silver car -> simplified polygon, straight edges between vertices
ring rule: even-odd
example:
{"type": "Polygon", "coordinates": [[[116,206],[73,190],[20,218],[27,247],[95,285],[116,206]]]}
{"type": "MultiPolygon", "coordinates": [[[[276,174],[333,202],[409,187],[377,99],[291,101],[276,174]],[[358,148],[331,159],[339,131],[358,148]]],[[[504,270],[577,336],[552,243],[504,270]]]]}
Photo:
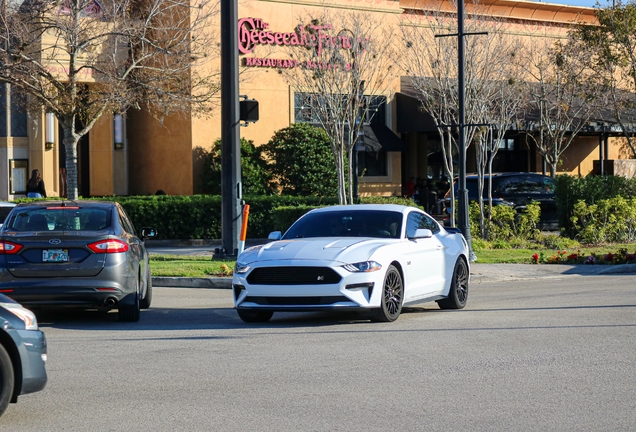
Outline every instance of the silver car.
{"type": "Polygon", "coordinates": [[[8,216],[0,232],[0,292],[31,308],[54,307],[62,306],[104,310],[117,309],[120,321],[137,322],[140,317],[140,309],[149,308],[152,298],[151,275],[148,256],[144,243],[145,239],[154,237],[157,233],[151,228],[143,228],[138,237],[128,216],[118,203],[98,201],[38,201],[17,205],[8,216]]]}
{"type": "Polygon", "coordinates": [[[37,319],[34,314],[6,296],[0,294],[0,416],[4,413],[10,403],[17,403],[18,396],[39,391],[45,387],[47,380],[45,365],[47,358],[47,347],[45,335],[38,329],[37,319]]]}

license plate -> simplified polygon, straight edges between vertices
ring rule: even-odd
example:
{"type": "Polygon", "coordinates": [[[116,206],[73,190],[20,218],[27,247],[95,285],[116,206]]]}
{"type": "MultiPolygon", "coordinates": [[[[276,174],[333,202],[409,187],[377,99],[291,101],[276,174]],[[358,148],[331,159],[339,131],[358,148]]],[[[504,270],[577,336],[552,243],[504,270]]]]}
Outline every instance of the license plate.
{"type": "Polygon", "coordinates": [[[68,250],[64,249],[51,249],[49,250],[43,250],[42,259],[43,262],[68,262],[68,250]]]}

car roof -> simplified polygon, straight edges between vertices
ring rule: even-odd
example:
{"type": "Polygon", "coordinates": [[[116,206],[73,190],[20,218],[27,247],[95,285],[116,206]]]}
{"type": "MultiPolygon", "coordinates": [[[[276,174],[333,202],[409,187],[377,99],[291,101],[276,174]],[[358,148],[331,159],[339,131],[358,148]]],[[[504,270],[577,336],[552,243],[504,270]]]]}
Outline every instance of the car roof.
{"type": "Polygon", "coordinates": [[[78,200],[79,201],[69,200],[43,200],[41,201],[36,201],[18,204],[17,207],[23,208],[24,207],[42,208],[51,207],[70,207],[93,208],[109,208],[115,205],[117,203],[106,201],[78,200]]]}
{"type": "MultiPolygon", "coordinates": [[[[504,173],[493,173],[492,176],[494,178],[513,177],[520,176],[529,176],[545,178],[552,178],[542,174],[530,172],[506,172],[504,173]]],[[[478,174],[467,174],[467,180],[474,180],[478,178],[478,174]]],[[[490,176],[486,173],[483,178],[487,178],[490,176]]],[[[457,180],[457,178],[454,179],[457,180]]]]}
{"type": "Polygon", "coordinates": [[[357,210],[361,211],[368,210],[380,211],[405,212],[411,209],[416,210],[416,207],[394,204],[355,204],[353,205],[339,205],[324,207],[312,210],[312,213],[317,212],[323,213],[324,212],[328,212],[348,210],[357,210]]]}

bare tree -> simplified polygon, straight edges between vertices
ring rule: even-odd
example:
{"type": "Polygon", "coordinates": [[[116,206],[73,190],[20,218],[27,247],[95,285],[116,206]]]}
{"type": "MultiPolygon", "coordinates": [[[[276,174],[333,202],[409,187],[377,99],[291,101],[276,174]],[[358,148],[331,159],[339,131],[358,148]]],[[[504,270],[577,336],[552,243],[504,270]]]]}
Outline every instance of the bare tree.
{"type": "Polygon", "coordinates": [[[527,130],[536,130],[534,134],[529,135],[550,167],[550,176],[555,177],[561,156],[577,136],[588,124],[595,111],[600,88],[595,80],[589,56],[576,41],[536,41],[525,50],[525,60],[528,82],[529,112],[538,113],[525,126],[527,130]]]}
{"type": "MultiPolygon", "coordinates": [[[[456,127],[459,123],[457,79],[458,72],[457,37],[435,37],[442,35],[457,33],[457,19],[450,14],[446,4],[420,2],[418,10],[408,15],[402,27],[402,34],[405,46],[404,55],[396,59],[402,70],[411,76],[411,84],[422,104],[422,109],[432,117],[439,126],[438,131],[442,145],[444,169],[449,178],[453,179],[453,154],[457,153],[456,127]]],[[[504,33],[504,21],[489,18],[478,1],[470,3],[465,20],[465,32],[487,32],[486,35],[467,36],[465,42],[465,66],[466,128],[465,132],[467,148],[472,142],[479,127],[470,125],[487,124],[493,121],[493,103],[503,81],[507,82],[510,78],[507,64],[516,53],[517,40],[504,33]]],[[[476,151],[479,158],[487,158],[488,152],[485,146],[488,139],[487,127],[477,136],[477,142],[481,144],[476,151]]],[[[451,186],[451,224],[454,225],[454,190],[451,186]]],[[[483,168],[480,172],[480,192],[483,188],[483,168]]],[[[480,194],[480,204],[483,212],[483,201],[480,194]]]]}
{"type": "Polygon", "coordinates": [[[381,22],[371,13],[349,10],[335,11],[325,8],[303,18],[296,30],[296,35],[307,49],[296,46],[288,47],[287,52],[299,66],[283,70],[285,79],[307,110],[307,121],[320,125],[326,132],[330,139],[338,177],[339,203],[344,204],[353,202],[353,174],[352,158],[354,144],[363,127],[363,120],[373,116],[367,97],[387,95],[392,77],[392,67],[385,57],[389,52],[392,41],[391,35],[392,27],[381,22]]]}
{"type": "Polygon", "coordinates": [[[44,110],[55,114],[63,131],[63,144],[66,150],[66,159],[68,198],[77,199],[77,144],[81,137],[87,134],[102,114],[108,111],[123,113],[130,107],[145,106],[158,116],[176,112],[202,112],[210,107],[219,88],[217,69],[205,64],[215,56],[214,50],[218,49],[217,36],[206,27],[217,14],[218,2],[211,0],[110,0],[103,2],[92,0],[64,0],[60,1],[26,0],[22,3],[4,2],[0,15],[0,82],[9,83],[15,91],[25,95],[31,110],[44,110]]]}

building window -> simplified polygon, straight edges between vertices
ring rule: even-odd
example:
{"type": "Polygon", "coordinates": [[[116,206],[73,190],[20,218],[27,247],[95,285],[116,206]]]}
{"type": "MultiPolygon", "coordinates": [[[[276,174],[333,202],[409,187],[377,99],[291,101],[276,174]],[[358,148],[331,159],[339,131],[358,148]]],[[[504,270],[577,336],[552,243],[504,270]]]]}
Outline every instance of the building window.
{"type": "Polygon", "coordinates": [[[383,177],[388,176],[388,168],[387,153],[383,151],[376,152],[362,151],[358,153],[358,175],[362,177],[383,177]]]}
{"type": "MultiPolygon", "coordinates": [[[[317,94],[301,93],[294,93],[294,121],[298,123],[309,123],[317,127],[321,127],[321,123],[317,106],[323,103],[323,97],[317,94]]],[[[365,177],[384,177],[388,176],[388,157],[385,151],[381,150],[378,152],[362,151],[358,152],[358,175],[365,177]]],[[[363,120],[365,124],[376,123],[384,124],[386,120],[385,110],[387,99],[385,96],[365,96],[365,103],[369,105],[363,120]]]]}
{"type": "Polygon", "coordinates": [[[0,137],[7,137],[7,106],[6,102],[7,90],[9,84],[4,83],[0,85],[0,137]]]}
{"type": "Polygon", "coordinates": [[[15,160],[10,160],[9,163],[10,170],[9,173],[10,193],[13,195],[18,194],[26,194],[26,186],[28,178],[28,159],[17,159],[15,160]]]}
{"type": "Polygon", "coordinates": [[[27,137],[27,114],[25,104],[25,95],[19,95],[14,90],[11,94],[11,136],[16,137],[27,137]]]}

